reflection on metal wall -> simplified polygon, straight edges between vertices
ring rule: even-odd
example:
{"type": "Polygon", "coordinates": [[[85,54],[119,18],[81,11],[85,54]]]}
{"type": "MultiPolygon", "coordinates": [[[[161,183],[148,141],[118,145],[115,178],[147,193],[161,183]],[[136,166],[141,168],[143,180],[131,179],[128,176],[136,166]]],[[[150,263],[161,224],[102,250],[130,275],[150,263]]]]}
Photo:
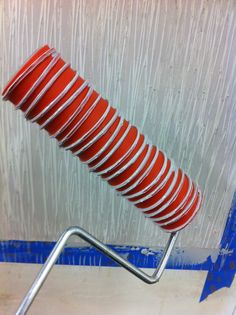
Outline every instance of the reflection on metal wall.
{"type": "MultiPolygon", "coordinates": [[[[2,0],[0,4],[1,10],[1,87],[33,50],[46,42],[55,47],[84,77],[93,82],[97,90],[145,133],[157,144],[198,182],[204,191],[205,198],[203,209],[191,225],[180,235],[179,244],[183,246],[206,247],[216,248],[220,240],[236,184],[236,36],[236,4],[232,1],[124,1],[100,0],[78,1],[55,0],[45,1],[2,0]]],[[[0,239],[52,240],[68,225],[80,225],[107,243],[151,245],[163,245],[166,237],[158,228],[124,200],[120,199],[107,185],[99,180],[68,153],[63,151],[35,126],[26,123],[20,112],[15,113],[10,104],[0,104],[0,211],[2,227],[0,231],[0,239]]]]}

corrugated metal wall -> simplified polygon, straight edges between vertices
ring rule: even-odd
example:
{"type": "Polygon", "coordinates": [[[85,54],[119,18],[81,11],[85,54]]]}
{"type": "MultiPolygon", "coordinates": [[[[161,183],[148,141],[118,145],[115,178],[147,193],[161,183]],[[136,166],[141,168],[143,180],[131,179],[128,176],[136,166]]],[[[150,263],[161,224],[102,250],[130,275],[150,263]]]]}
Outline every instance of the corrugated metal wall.
{"type": "MultiPolygon", "coordinates": [[[[236,60],[236,1],[141,1],[88,0],[84,1],[53,0],[47,1],[1,0],[1,50],[1,88],[28,55],[40,45],[47,43],[57,48],[65,59],[72,62],[73,67],[79,70],[80,74],[91,81],[100,92],[155,143],[188,172],[203,188],[205,196],[203,209],[191,225],[181,235],[178,245],[185,246],[216,248],[219,243],[236,184],[236,60]]],[[[53,240],[68,225],[80,225],[108,243],[137,244],[148,246],[163,245],[166,237],[153,223],[145,219],[141,213],[119,197],[104,183],[100,181],[68,153],[58,149],[57,145],[36,127],[24,121],[21,112],[15,112],[10,104],[1,103],[0,110],[0,239],[53,240]]]]}

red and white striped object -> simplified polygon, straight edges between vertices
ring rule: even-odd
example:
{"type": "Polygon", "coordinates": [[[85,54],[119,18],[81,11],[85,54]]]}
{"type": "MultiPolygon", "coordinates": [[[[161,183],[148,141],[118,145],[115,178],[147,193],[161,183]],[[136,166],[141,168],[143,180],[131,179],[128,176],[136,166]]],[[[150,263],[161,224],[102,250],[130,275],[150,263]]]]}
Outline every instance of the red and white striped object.
{"type": "Polygon", "coordinates": [[[37,123],[48,132],[51,137],[55,137],[58,141],[60,146],[71,151],[73,155],[78,156],[80,160],[88,165],[89,169],[99,175],[120,193],[163,229],[169,232],[177,231],[185,227],[194,217],[200,208],[202,200],[201,191],[181,169],[177,168],[172,160],[168,159],[166,154],[150,143],[144,135],[140,133],[138,129],[126,120],[96,92],[88,82],[83,79],[71,68],[69,64],[64,62],[56,50],[45,45],[33,54],[13,78],[9,82],[3,92],[3,98],[12,102],[16,108],[22,110],[27,120],[37,123]]]}

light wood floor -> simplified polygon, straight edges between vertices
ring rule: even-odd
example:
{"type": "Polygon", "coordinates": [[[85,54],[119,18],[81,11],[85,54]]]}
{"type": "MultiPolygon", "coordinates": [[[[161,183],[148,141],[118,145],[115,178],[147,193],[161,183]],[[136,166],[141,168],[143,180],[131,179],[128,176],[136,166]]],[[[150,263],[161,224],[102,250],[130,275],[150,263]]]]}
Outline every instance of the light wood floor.
{"type": "MultiPolygon", "coordinates": [[[[81,314],[86,315],[154,315],[236,315],[236,285],[235,281],[230,289],[224,289],[210,296],[206,301],[199,303],[199,299],[206,275],[206,272],[193,271],[175,271],[169,270],[165,271],[164,275],[159,284],[153,285],[146,285],[121,268],[107,268],[68,266],[56,266],[52,271],[41,291],[31,308],[28,314],[37,315],[60,315],[64,314],[75,315],[81,314]]],[[[13,314],[22,298],[35,277],[40,267],[39,265],[21,264],[0,264],[0,315],[7,315],[13,314]]]]}

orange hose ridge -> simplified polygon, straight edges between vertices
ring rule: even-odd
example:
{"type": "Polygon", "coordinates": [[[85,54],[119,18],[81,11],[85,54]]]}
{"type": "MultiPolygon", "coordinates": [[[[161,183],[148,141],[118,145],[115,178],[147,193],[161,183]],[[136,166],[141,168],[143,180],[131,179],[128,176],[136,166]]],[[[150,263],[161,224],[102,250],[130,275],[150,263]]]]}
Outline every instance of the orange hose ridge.
{"type": "Polygon", "coordinates": [[[45,45],[33,54],[6,86],[3,92],[3,99],[11,101],[17,109],[21,109],[27,120],[38,123],[42,129],[46,130],[51,137],[55,137],[58,141],[60,146],[71,151],[73,155],[78,156],[80,160],[88,165],[89,169],[99,175],[139,209],[149,218],[167,232],[174,232],[182,229],[190,223],[201,207],[202,199],[202,194],[200,190],[182,170],[176,167],[172,160],[168,159],[165,154],[149,142],[146,137],[127,121],[94,90],[90,84],[79,76],[60,56],[55,49],[45,45]]]}

